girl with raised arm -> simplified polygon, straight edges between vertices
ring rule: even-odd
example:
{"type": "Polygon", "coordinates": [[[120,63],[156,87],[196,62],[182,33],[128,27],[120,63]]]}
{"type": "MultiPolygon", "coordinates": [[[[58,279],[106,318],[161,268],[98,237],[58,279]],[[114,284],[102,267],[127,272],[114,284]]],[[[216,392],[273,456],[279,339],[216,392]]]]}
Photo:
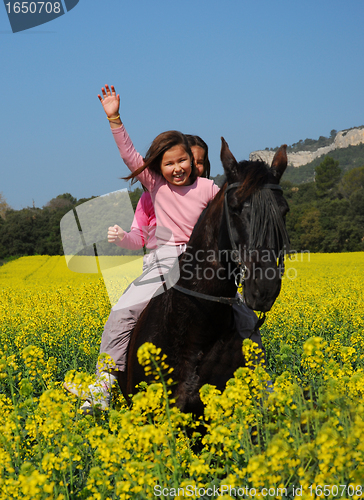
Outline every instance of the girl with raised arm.
{"type": "Polygon", "coordinates": [[[92,405],[99,404],[102,409],[108,408],[110,401],[110,390],[117,379],[125,395],[125,384],[126,354],[131,332],[139,316],[154,294],[164,292],[167,273],[170,286],[178,281],[179,273],[178,268],[170,272],[178,257],[184,250],[199,216],[210,200],[215,196],[219,189],[211,180],[199,177],[190,146],[185,135],[177,131],[168,131],[157,136],[152,143],[144,159],[136,151],[120,119],[119,109],[120,99],[113,87],[106,86],[102,89],[103,97],[99,97],[105,111],[122,158],[131,172],[128,179],[137,178],[148,189],[155,210],[156,222],[156,230],[155,235],[158,249],[154,252],[154,260],[140,278],[131,284],[113,308],[103,331],[100,352],[108,354],[113,360],[112,365],[98,366],[98,380],[84,392],[74,383],[65,383],[65,389],[87,401],[92,405]]]}

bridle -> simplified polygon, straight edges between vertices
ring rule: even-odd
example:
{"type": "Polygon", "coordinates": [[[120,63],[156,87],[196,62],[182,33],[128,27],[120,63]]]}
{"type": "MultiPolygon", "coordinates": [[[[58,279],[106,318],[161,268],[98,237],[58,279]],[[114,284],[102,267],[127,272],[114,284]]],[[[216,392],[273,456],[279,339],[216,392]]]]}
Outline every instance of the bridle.
{"type": "MultiPolygon", "coordinates": [[[[231,254],[231,259],[236,265],[237,270],[234,274],[235,280],[235,286],[238,288],[244,284],[246,272],[248,269],[241,256],[234,239],[230,214],[228,205],[227,196],[228,192],[232,189],[236,189],[242,185],[239,183],[232,183],[225,188],[224,199],[224,208],[229,239],[232,249],[230,250],[231,254]]],[[[228,297],[217,297],[187,289],[179,285],[174,285],[173,288],[187,295],[194,296],[194,297],[230,305],[236,304],[240,304],[244,301],[240,296],[232,298],[228,297]]],[[[279,185],[267,183],[263,185],[261,189],[267,189],[282,191],[284,190],[279,185]]]]}
{"type": "MultiPolygon", "coordinates": [[[[239,183],[232,183],[226,187],[224,195],[224,208],[228,233],[228,235],[232,249],[230,250],[231,254],[231,260],[236,264],[237,270],[234,275],[235,279],[235,285],[237,289],[244,284],[246,272],[248,269],[241,256],[233,237],[231,218],[228,205],[227,195],[230,190],[238,188],[241,184],[239,183]]],[[[206,300],[230,305],[237,304],[241,304],[244,302],[239,293],[235,298],[226,297],[217,297],[194,291],[185,288],[176,284],[172,288],[187,295],[206,300]]],[[[248,338],[251,338],[253,334],[257,332],[264,322],[266,317],[265,311],[260,316],[255,326],[252,330],[248,338]]],[[[268,189],[283,192],[283,190],[281,186],[275,184],[267,183],[262,186],[261,189],[268,189]]],[[[280,258],[280,265],[284,267],[283,259],[283,255],[280,258]]]]}
{"type": "MultiPolygon", "coordinates": [[[[231,260],[236,264],[238,271],[235,275],[235,285],[238,287],[244,284],[246,272],[248,269],[246,265],[243,260],[234,240],[232,232],[232,228],[228,204],[227,198],[227,194],[230,189],[239,187],[241,183],[234,183],[227,186],[224,195],[224,207],[226,218],[227,229],[230,242],[232,248],[231,253],[231,260]]],[[[283,192],[283,190],[281,186],[275,184],[267,183],[262,186],[260,190],[268,189],[283,192]]],[[[284,265],[282,259],[282,266],[284,265]]]]}

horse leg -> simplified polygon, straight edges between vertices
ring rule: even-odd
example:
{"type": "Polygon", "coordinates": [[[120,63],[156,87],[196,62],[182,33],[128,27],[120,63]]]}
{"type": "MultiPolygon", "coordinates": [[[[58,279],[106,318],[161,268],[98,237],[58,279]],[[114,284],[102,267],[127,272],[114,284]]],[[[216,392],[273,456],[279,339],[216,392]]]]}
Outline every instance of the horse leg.
{"type": "Polygon", "coordinates": [[[131,400],[128,394],[127,389],[127,373],[124,371],[113,371],[112,374],[116,377],[121,391],[126,401],[129,406],[131,405],[131,400]]]}

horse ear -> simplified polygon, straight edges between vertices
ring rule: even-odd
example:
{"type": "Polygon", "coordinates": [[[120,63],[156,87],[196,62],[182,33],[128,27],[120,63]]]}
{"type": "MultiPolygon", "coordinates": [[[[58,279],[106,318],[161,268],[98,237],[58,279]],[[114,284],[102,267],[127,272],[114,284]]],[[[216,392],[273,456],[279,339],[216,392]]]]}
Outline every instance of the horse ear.
{"type": "Polygon", "coordinates": [[[237,171],[238,163],[233,155],[230,150],[227,143],[223,137],[221,137],[222,144],[221,148],[221,152],[220,156],[223,167],[226,175],[229,181],[232,175],[237,175],[237,171]]]}
{"type": "Polygon", "coordinates": [[[287,154],[286,150],[287,146],[288,145],[284,144],[278,150],[274,156],[271,167],[271,169],[274,175],[277,179],[279,181],[283,174],[287,166],[287,154]]]}

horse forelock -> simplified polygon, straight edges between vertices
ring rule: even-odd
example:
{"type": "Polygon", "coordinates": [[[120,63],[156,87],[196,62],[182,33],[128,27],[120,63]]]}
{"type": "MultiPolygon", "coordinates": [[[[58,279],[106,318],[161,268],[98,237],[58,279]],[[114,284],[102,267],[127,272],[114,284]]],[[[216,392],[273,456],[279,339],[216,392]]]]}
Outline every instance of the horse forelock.
{"type": "Polygon", "coordinates": [[[263,160],[256,160],[254,161],[243,161],[238,163],[238,173],[239,177],[236,181],[241,183],[239,188],[237,190],[236,194],[239,199],[240,200],[244,201],[252,196],[256,192],[266,183],[274,181],[274,177],[270,170],[269,166],[263,160]]]}

